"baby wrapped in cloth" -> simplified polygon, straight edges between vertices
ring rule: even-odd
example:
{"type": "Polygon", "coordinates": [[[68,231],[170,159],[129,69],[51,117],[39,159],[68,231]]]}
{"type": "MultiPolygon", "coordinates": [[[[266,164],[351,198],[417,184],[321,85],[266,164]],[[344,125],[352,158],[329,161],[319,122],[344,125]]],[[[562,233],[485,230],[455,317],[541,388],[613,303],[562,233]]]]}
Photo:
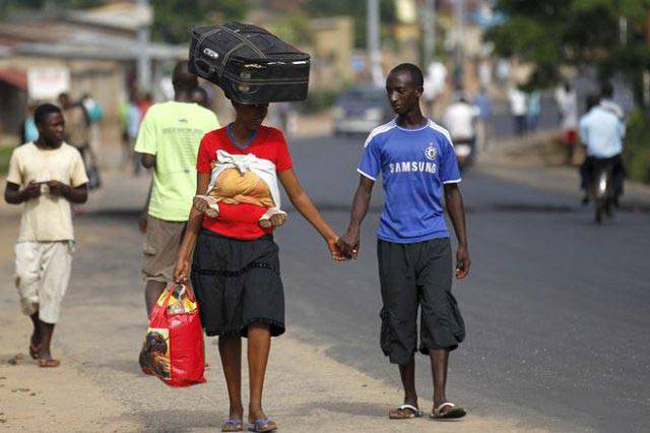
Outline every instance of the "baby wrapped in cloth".
{"type": "Polygon", "coordinates": [[[233,155],[222,150],[218,150],[216,159],[212,164],[212,169],[210,181],[206,195],[198,195],[194,197],[194,207],[211,218],[217,218],[219,214],[219,202],[231,204],[246,203],[256,205],[268,209],[260,219],[259,224],[262,228],[278,227],[285,223],[288,214],[280,209],[280,197],[275,164],[268,160],[259,158],[253,154],[239,155],[233,155]]]}

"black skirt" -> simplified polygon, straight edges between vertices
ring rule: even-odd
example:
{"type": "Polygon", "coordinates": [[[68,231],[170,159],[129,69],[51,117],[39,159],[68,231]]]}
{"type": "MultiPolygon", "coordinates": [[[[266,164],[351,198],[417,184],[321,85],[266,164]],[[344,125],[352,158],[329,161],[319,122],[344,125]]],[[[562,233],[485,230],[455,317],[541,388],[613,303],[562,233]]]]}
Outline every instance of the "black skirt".
{"type": "Polygon", "coordinates": [[[207,336],[247,336],[247,328],[252,323],[261,322],[270,324],[271,336],[278,336],[285,332],[283,283],[280,276],[279,249],[272,236],[267,236],[251,241],[245,241],[228,238],[203,229],[198,236],[193,258],[191,280],[198,301],[202,323],[207,336]]]}

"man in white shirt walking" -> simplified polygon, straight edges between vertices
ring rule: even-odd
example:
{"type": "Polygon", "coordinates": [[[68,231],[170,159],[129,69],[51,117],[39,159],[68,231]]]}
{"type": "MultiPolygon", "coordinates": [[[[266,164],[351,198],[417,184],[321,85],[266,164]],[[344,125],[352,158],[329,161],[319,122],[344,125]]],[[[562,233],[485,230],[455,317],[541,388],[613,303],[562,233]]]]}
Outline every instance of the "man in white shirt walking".
{"type": "Polygon", "coordinates": [[[514,120],[515,132],[517,136],[523,136],[526,132],[527,99],[525,93],[515,86],[513,86],[508,91],[508,97],[510,108],[510,110],[514,120]]]}
{"type": "Polygon", "coordinates": [[[87,188],[88,180],[79,150],[63,142],[65,123],[61,109],[51,104],[43,104],[35,110],[34,118],[40,137],[35,141],[16,148],[12,153],[5,192],[5,201],[10,204],[23,204],[19,235],[15,248],[16,262],[16,284],[20,297],[23,312],[31,318],[34,327],[29,346],[30,356],[37,360],[39,367],[58,367],[60,362],[52,357],[50,347],[54,328],[60,317],[60,305],[66,291],[70,275],[74,240],[70,203],[81,204],[87,200],[87,188]]]}

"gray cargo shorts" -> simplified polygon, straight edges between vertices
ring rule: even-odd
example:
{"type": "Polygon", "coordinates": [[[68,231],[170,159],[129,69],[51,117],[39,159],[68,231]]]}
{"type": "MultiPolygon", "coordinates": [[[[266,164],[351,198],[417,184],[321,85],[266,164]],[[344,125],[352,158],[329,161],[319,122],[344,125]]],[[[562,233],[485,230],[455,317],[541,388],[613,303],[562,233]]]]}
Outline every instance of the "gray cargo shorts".
{"type": "Polygon", "coordinates": [[[428,354],[431,349],[456,349],[465,336],[465,326],[456,300],[451,292],[453,276],[451,246],[450,238],[440,238],[427,241],[408,244],[395,243],[379,240],[377,246],[380,282],[383,305],[380,315],[382,321],[381,332],[381,348],[385,355],[389,357],[391,363],[402,365],[409,363],[417,349],[417,314],[420,307],[420,344],[419,349],[422,354],[428,354]]]}

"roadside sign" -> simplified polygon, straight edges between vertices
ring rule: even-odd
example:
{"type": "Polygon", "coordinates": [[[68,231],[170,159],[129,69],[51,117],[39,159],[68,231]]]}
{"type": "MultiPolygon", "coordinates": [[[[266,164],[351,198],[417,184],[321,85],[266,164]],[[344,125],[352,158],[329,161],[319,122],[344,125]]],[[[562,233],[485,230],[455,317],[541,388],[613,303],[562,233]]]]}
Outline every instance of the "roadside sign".
{"type": "Polygon", "coordinates": [[[42,68],[30,68],[28,71],[28,88],[29,98],[33,100],[49,100],[56,99],[60,93],[69,91],[70,87],[70,74],[68,69],[64,67],[46,67],[42,68]]]}

